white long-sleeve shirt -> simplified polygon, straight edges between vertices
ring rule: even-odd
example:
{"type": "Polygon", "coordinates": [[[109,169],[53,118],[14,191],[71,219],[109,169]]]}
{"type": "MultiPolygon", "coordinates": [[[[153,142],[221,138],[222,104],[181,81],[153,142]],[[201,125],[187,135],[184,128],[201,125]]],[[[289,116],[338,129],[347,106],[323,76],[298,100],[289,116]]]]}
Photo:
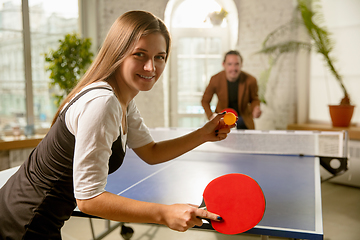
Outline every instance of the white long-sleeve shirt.
{"type": "Polygon", "coordinates": [[[88,92],[82,96],[70,106],[66,113],[65,120],[67,128],[75,137],[75,146],[73,164],[73,172],[74,190],[75,198],[80,199],[90,199],[104,192],[107,181],[108,171],[108,161],[111,154],[112,143],[121,135],[123,149],[125,152],[126,144],[130,148],[137,148],[145,145],[153,141],[148,129],[144,123],[133,99],[129,104],[126,115],[127,124],[125,133],[121,126],[123,111],[119,102],[112,90],[111,86],[105,82],[98,82],[89,85],[82,90],[95,87],[105,87],[111,90],[101,89],[95,89],[88,92]]]}

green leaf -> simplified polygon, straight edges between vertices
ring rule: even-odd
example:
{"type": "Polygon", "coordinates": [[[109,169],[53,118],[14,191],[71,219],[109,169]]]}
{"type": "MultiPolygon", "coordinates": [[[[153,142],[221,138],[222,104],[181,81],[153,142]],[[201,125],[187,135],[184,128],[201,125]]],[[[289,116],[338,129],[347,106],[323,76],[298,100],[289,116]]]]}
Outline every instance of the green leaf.
{"type": "MultiPolygon", "coordinates": [[[[262,49],[257,52],[258,53],[267,55],[275,61],[278,59],[281,54],[293,52],[297,53],[299,51],[303,49],[310,51],[313,50],[322,55],[324,60],[330,71],[338,81],[343,91],[344,96],[349,96],[343,82],[342,77],[338,72],[334,65],[335,60],[331,55],[334,48],[334,42],[331,38],[331,34],[324,25],[324,18],[321,9],[321,5],[318,0],[297,0],[298,5],[295,8],[292,19],[287,23],[277,28],[268,34],[262,45],[262,49]],[[305,28],[308,35],[312,41],[309,43],[292,40],[292,31],[302,26],[305,28]]],[[[267,74],[269,77],[269,71],[267,74]]]]}
{"type": "Polygon", "coordinates": [[[91,39],[88,38],[82,39],[75,33],[72,34],[66,34],[63,39],[59,39],[59,44],[58,49],[54,50],[50,50],[49,53],[44,53],[45,61],[48,65],[44,68],[50,72],[49,78],[50,78],[49,86],[54,87],[58,86],[62,90],[64,90],[64,94],[55,96],[57,106],[59,106],[61,102],[70,91],[75,87],[77,83],[90,65],[92,61],[93,54],[90,50],[91,46],[91,39]]]}

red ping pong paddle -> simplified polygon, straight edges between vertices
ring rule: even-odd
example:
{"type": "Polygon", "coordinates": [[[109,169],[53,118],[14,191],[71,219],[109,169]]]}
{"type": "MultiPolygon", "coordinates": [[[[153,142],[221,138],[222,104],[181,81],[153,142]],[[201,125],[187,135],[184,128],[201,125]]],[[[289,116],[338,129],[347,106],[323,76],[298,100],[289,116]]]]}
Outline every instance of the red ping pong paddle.
{"type": "Polygon", "coordinates": [[[233,113],[237,118],[238,116],[238,114],[236,110],[232,108],[226,108],[224,109],[220,112],[224,112],[224,111],[233,113]]]}
{"type": "Polygon", "coordinates": [[[234,173],[221,176],[211,181],[206,187],[203,194],[203,201],[205,204],[208,211],[215,213],[221,216],[223,220],[219,222],[215,221],[211,221],[212,227],[218,232],[226,234],[238,234],[249,230],[258,224],[261,220],[264,214],[266,204],[264,195],[262,189],[254,179],[244,174],[234,173]]]}

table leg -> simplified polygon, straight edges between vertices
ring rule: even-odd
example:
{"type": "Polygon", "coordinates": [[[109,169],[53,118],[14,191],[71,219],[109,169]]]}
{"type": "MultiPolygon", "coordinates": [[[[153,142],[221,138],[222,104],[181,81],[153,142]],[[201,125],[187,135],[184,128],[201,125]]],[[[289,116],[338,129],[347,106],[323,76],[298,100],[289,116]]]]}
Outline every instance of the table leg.
{"type": "Polygon", "coordinates": [[[114,230],[120,226],[123,226],[123,223],[119,222],[115,222],[114,224],[110,224],[110,220],[105,220],[105,230],[101,233],[97,235],[95,235],[95,233],[92,220],[93,219],[89,218],[91,231],[92,235],[92,240],[100,240],[107,236],[109,234],[114,230]]]}

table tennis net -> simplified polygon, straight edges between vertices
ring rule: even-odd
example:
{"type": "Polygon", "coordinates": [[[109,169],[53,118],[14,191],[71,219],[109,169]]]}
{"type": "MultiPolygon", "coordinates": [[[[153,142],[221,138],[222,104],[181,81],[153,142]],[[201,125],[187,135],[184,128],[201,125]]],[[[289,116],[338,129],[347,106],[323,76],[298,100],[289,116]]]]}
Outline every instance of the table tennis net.
{"type": "MultiPolygon", "coordinates": [[[[231,132],[225,140],[217,142],[208,142],[196,148],[195,151],[233,152],[244,153],[295,155],[316,155],[338,157],[347,157],[347,145],[348,139],[346,131],[333,132],[327,131],[282,131],[278,130],[272,131],[246,130],[232,130],[231,132]]],[[[157,128],[149,130],[156,141],[164,140],[184,135],[195,129],[179,128],[170,129],[166,128],[157,128]]]]}

